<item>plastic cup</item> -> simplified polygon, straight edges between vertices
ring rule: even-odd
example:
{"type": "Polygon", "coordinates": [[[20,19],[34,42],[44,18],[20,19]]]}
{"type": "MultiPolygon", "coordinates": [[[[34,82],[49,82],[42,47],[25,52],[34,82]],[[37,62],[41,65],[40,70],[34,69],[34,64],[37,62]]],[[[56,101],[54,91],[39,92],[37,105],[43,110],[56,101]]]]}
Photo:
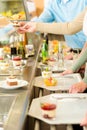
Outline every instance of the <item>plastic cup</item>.
{"type": "Polygon", "coordinates": [[[41,73],[43,78],[47,78],[52,77],[52,67],[48,65],[42,65],[41,68],[41,73]]]}
{"type": "Polygon", "coordinates": [[[13,55],[12,57],[13,65],[14,67],[21,66],[22,62],[22,56],[20,55],[13,55]]]}
{"type": "Polygon", "coordinates": [[[49,119],[55,119],[56,117],[56,112],[57,104],[57,100],[51,97],[52,98],[45,99],[41,99],[40,103],[41,113],[44,118],[49,119]]]}

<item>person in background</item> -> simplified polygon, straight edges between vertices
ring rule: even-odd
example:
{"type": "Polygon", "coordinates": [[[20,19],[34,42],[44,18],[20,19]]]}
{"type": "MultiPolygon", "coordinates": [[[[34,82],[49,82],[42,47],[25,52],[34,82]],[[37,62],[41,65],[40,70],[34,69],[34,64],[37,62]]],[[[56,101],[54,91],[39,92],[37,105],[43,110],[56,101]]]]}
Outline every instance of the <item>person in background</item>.
{"type": "MultiPolygon", "coordinates": [[[[83,28],[84,33],[87,37],[87,12],[84,19],[83,28]]],[[[80,124],[80,126],[86,126],[87,128],[87,112],[85,116],[83,119],[80,124]]],[[[87,90],[87,85],[86,88],[87,90]]],[[[85,76],[87,77],[87,75],[85,76]]],[[[85,79],[87,80],[87,78],[85,79]]],[[[83,87],[82,85],[81,87],[83,87]]],[[[86,48],[86,50],[87,50],[87,49],[86,48]]],[[[86,57],[86,56],[85,55],[85,57],[86,57]]]]}
{"type": "MultiPolygon", "coordinates": [[[[62,75],[69,74],[73,73],[79,70],[81,66],[87,62],[87,49],[86,47],[80,56],[77,60],[76,62],[70,69],[63,72],[62,75]]],[[[87,88],[87,73],[85,73],[85,75],[82,81],[75,84],[70,87],[69,92],[72,93],[80,93],[84,92],[87,88]]],[[[86,12],[83,24],[83,30],[85,35],[87,36],[87,14],[86,12]]]]}
{"type": "MultiPolygon", "coordinates": [[[[60,35],[61,30],[64,35],[65,39],[66,42],[69,47],[75,49],[73,48],[77,48],[82,49],[85,43],[86,39],[85,35],[84,35],[83,31],[81,31],[77,33],[72,35],[68,35],[67,33],[64,34],[65,28],[62,28],[61,22],[66,23],[67,21],[67,23],[73,20],[87,5],[87,1],[85,0],[79,0],[81,1],[77,0],[73,1],[74,0],[53,0],[55,1],[49,0],[49,4],[46,6],[45,6],[44,10],[41,15],[37,18],[37,20],[33,22],[40,22],[51,23],[55,22],[60,24],[56,29],[57,34],[59,33],[60,35]]],[[[28,24],[23,23],[21,27],[19,29],[20,33],[23,33],[27,31],[29,32],[33,32],[35,27],[33,23],[31,22],[26,23],[28,24]]],[[[73,31],[75,29],[74,27],[73,31]]]]}
{"type": "MultiPolygon", "coordinates": [[[[17,30],[21,33],[30,32],[39,31],[43,32],[46,31],[48,33],[60,34],[64,34],[65,40],[68,46],[73,49],[76,48],[82,49],[86,41],[86,37],[83,32],[84,31],[79,31],[82,29],[83,19],[80,20],[82,21],[79,21],[79,24],[76,24],[74,20],[73,22],[75,23],[74,27],[70,22],[71,21],[79,14],[84,10],[87,5],[87,0],[74,0],[76,1],[70,0],[53,0],[55,1],[50,0],[48,5],[45,8],[42,14],[38,17],[36,21],[32,21],[27,23],[23,23],[19,24],[22,26],[17,30]],[[74,31],[78,32],[75,34],[74,34],[75,32],[74,31]],[[73,32],[71,31],[72,29],[73,31],[73,32]],[[50,25],[50,30],[49,28],[50,25]],[[72,34],[74,35],[69,35],[72,34]],[[43,22],[45,23],[42,23],[43,22]],[[76,29],[78,30],[75,30],[76,29]],[[72,32],[69,32],[70,31],[72,32]]],[[[75,127],[74,128],[78,129],[78,128],[75,127]]],[[[80,129],[78,130],[82,129],[83,128],[79,128],[80,129]]],[[[82,18],[84,17],[84,14],[83,16],[82,18]]]]}

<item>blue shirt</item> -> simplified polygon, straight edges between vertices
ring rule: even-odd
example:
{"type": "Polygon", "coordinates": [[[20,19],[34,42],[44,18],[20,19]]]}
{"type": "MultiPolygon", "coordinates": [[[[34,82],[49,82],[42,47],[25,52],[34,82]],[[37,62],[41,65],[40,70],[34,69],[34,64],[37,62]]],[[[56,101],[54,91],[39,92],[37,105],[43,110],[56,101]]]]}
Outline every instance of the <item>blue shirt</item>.
{"type": "MultiPolygon", "coordinates": [[[[45,8],[43,12],[38,18],[36,21],[39,22],[54,22],[52,21],[59,22],[68,22],[73,20],[79,13],[83,11],[83,10],[87,5],[87,0],[66,0],[66,2],[63,1],[65,0],[49,0],[49,3],[45,8]]],[[[73,35],[64,35],[67,45],[72,48],[82,48],[86,40],[86,36],[84,35],[83,31],[81,31],[73,35]]]]}

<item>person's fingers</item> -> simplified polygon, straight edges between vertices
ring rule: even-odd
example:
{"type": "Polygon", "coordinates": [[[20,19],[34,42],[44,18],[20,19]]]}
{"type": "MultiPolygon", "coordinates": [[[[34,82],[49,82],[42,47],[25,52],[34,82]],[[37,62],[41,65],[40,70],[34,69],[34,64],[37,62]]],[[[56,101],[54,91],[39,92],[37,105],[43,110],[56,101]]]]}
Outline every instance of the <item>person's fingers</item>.
{"type": "Polygon", "coordinates": [[[63,75],[69,74],[67,73],[69,72],[65,71],[60,74],[63,75]]]}
{"type": "Polygon", "coordinates": [[[82,120],[80,124],[80,126],[87,126],[87,112],[86,114],[82,120]]]}
{"type": "Polygon", "coordinates": [[[31,29],[28,29],[28,32],[34,32],[33,28],[29,28],[31,29]]]}
{"type": "Polygon", "coordinates": [[[84,118],[80,124],[80,126],[87,126],[87,119],[84,118]]]}
{"type": "Polygon", "coordinates": [[[78,90],[77,89],[73,89],[72,93],[78,93],[78,90]]]}
{"type": "Polygon", "coordinates": [[[72,85],[69,89],[69,93],[72,93],[73,88],[72,85]]]}
{"type": "Polygon", "coordinates": [[[72,85],[69,90],[69,93],[77,93],[78,92],[76,87],[73,85],[72,85]]]}
{"type": "Polygon", "coordinates": [[[27,23],[21,28],[26,29],[28,29],[33,27],[33,24],[29,23],[27,23]]]}
{"type": "Polygon", "coordinates": [[[69,93],[77,93],[79,92],[75,89],[69,89],[69,93]]]}
{"type": "Polygon", "coordinates": [[[69,90],[69,93],[72,93],[71,87],[69,90]]]}
{"type": "Polygon", "coordinates": [[[25,22],[19,22],[20,27],[25,25],[25,22]]]}
{"type": "Polygon", "coordinates": [[[31,27],[27,24],[22,27],[24,29],[29,29],[31,27]]]}
{"type": "Polygon", "coordinates": [[[25,33],[27,31],[23,29],[18,29],[17,32],[21,33],[25,33]]]}
{"type": "Polygon", "coordinates": [[[67,70],[61,73],[62,75],[71,74],[71,71],[67,70]]]}

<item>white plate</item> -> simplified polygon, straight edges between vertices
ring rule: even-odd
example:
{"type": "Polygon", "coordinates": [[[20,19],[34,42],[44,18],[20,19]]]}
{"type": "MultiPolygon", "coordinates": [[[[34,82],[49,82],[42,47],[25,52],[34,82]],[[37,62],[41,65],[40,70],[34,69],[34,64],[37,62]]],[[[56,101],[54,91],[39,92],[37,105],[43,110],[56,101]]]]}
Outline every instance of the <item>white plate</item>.
{"type": "Polygon", "coordinates": [[[18,80],[18,85],[11,86],[7,85],[6,80],[0,82],[0,87],[6,89],[10,89],[8,90],[13,89],[15,89],[23,87],[28,85],[28,82],[24,80],[18,80]]]}

